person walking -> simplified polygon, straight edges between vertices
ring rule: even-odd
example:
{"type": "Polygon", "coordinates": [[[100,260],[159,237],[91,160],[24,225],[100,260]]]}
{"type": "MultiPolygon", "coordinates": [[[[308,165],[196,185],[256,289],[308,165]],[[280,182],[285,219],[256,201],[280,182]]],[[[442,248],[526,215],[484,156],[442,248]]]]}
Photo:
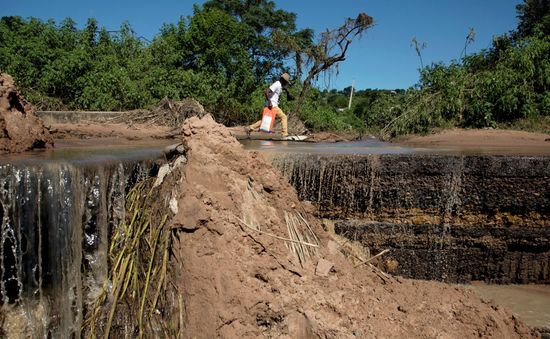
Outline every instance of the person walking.
{"type": "MultiPolygon", "coordinates": [[[[264,93],[267,100],[266,105],[269,109],[272,109],[275,113],[277,118],[281,119],[281,125],[282,129],[281,134],[283,138],[287,138],[288,134],[287,117],[285,113],[280,109],[279,104],[279,100],[284,89],[287,94],[287,98],[291,99],[292,97],[286,88],[290,82],[290,75],[285,72],[280,76],[279,80],[276,81],[267,88],[264,93]]],[[[247,133],[257,130],[261,126],[262,120],[260,120],[255,123],[247,127],[247,133]]]]}

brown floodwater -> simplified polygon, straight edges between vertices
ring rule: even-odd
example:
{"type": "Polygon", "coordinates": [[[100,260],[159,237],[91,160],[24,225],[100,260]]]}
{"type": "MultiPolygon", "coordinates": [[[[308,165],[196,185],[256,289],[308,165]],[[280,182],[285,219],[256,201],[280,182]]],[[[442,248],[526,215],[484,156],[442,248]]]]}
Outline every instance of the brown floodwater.
{"type": "MultiPolygon", "coordinates": [[[[350,142],[320,142],[316,143],[308,142],[279,141],[263,140],[240,140],[246,150],[251,150],[274,154],[289,153],[338,154],[409,154],[413,153],[430,154],[499,155],[532,155],[529,149],[482,147],[470,148],[458,147],[416,147],[380,141],[374,138],[350,142]]],[[[17,154],[0,156],[0,163],[51,161],[99,162],[114,159],[154,158],[162,154],[162,150],[165,146],[178,142],[174,140],[129,140],[117,138],[92,138],[94,139],[68,140],[56,140],[54,150],[40,150],[17,154]]],[[[537,154],[544,156],[550,155],[550,147],[547,148],[548,154],[543,153],[537,154]]]]}
{"type": "Polygon", "coordinates": [[[466,286],[473,290],[484,299],[492,300],[496,303],[507,307],[529,325],[539,327],[546,327],[550,328],[550,285],[490,285],[476,282],[466,286]]]}
{"type": "Polygon", "coordinates": [[[327,154],[405,154],[427,152],[430,150],[428,149],[397,145],[380,141],[376,139],[368,139],[363,141],[345,142],[337,142],[333,143],[327,142],[320,142],[316,143],[308,142],[282,141],[260,140],[240,140],[246,150],[253,150],[271,153],[304,153],[327,154]]]}
{"type": "Polygon", "coordinates": [[[491,155],[514,156],[550,156],[550,143],[544,147],[508,146],[485,146],[481,145],[475,146],[442,146],[434,145],[422,147],[396,143],[383,142],[375,138],[372,138],[361,141],[343,142],[320,142],[316,143],[310,142],[283,141],[263,140],[240,140],[245,149],[260,151],[267,153],[302,153],[325,154],[409,154],[413,153],[428,154],[469,155],[491,155]]]}
{"type": "Polygon", "coordinates": [[[148,159],[154,159],[163,155],[163,150],[165,146],[176,143],[174,140],[129,140],[117,138],[99,138],[95,139],[67,140],[56,140],[54,149],[36,150],[28,152],[14,154],[0,155],[0,164],[8,164],[45,163],[68,162],[75,163],[107,163],[111,161],[118,161],[148,159]]]}

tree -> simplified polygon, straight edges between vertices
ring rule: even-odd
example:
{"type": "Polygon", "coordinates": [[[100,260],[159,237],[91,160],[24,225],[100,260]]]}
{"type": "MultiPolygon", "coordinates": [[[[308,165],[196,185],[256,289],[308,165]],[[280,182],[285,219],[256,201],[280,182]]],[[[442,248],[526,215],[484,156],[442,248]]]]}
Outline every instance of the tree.
{"type": "Polygon", "coordinates": [[[97,20],[93,18],[89,18],[87,22],[85,30],[84,38],[88,46],[92,47],[97,45],[98,24],[97,20]]]}
{"type": "Polygon", "coordinates": [[[356,19],[348,18],[343,25],[335,29],[327,31],[321,34],[320,41],[307,47],[302,50],[297,51],[304,55],[305,63],[309,68],[292,114],[298,114],[313,80],[317,79],[320,74],[331,69],[336,64],[345,60],[348,49],[351,43],[357,38],[361,37],[362,33],[373,25],[373,18],[364,13],[360,13],[356,19]]]}
{"type": "Polygon", "coordinates": [[[203,4],[204,9],[218,9],[226,13],[248,28],[248,34],[244,34],[241,38],[241,43],[248,52],[258,82],[262,82],[267,77],[279,74],[284,68],[285,60],[290,57],[295,57],[296,64],[301,64],[300,57],[295,54],[293,49],[286,45],[274,43],[275,37],[291,37],[304,48],[312,40],[313,30],[307,29],[296,31],[296,14],[276,8],[275,2],[267,0],[209,0],[203,4]]]}
{"type": "Polygon", "coordinates": [[[523,3],[516,6],[516,10],[519,21],[516,31],[514,34],[516,40],[537,34],[541,34],[542,36],[546,36],[550,35],[550,0],[524,0],[523,3]]]}

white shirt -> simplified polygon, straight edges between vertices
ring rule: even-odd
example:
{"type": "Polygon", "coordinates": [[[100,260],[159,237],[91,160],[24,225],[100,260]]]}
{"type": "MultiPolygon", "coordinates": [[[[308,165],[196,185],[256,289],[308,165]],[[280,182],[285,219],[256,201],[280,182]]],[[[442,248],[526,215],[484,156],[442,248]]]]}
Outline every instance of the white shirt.
{"type": "Polygon", "coordinates": [[[269,88],[271,92],[271,94],[269,100],[270,101],[272,106],[274,107],[278,107],[280,95],[281,95],[283,89],[282,85],[279,81],[275,81],[269,88]]]}

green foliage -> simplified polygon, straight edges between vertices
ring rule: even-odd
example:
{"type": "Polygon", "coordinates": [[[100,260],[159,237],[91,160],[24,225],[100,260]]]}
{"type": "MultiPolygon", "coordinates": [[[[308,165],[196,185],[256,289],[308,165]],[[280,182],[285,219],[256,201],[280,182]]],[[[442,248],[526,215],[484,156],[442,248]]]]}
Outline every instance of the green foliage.
{"type": "Polygon", "coordinates": [[[519,40],[527,37],[534,36],[542,37],[550,35],[550,0],[524,0],[523,3],[516,6],[519,21],[517,29],[514,33],[514,37],[519,40]]]}
{"type": "Polygon", "coordinates": [[[343,93],[334,92],[329,94],[325,97],[325,99],[328,105],[336,109],[341,108],[345,108],[348,106],[349,94],[348,92],[347,96],[345,93],[343,93]]]}
{"type": "Polygon", "coordinates": [[[296,14],[276,8],[275,2],[267,0],[250,1],[246,0],[210,0],[205,2],[203,6],[205,10],[215,9],[226,13],[240,23],[246,32],[237,38],[243,41],[243,51],[248,52],[252,65],[252,70],[258,82],[263,82],[267,78],[277,75],[283,70],[286,59],[293,51],[278,43],[274,43],[274,36],[285,39],[290,38],[302,44],[311,42],[312,34],[311,30],[296,31],[296,14]]]}
{"type": "Polygon", "coordinates": [[[368,114],[363,113],[368,126],[383,124],[382,134],[387,137],[410,133],[425,133],[434,128],[449,126],[472,127],[490,127],[512,125],[519,121],[529,121],[530,127],[550,114],[550,35],[540,33],[544,31],[548,9],[548,1],[536,1],[526,0],[524,6],[519,6],[520,20],[518,31],[495,39],[492,48],[473,55],[465,56],[460,62],[454,61],[447,65],[437,63],[421,69],[419,86],[407,91],[406,95],[392,100],[379,99],[369,104],[368,114]]]}
{"type": "Polygon", "coordinates": [[[340,112],[335,110],[329,106],[324,106],[318,105],[311,101],[306,100],[304,103],[299,115],[309,129],[313,131],[338,131],[363,130],[364,126],[363,122],[349,110],[345,110],[340,112]]]}
{"type": "Polygon", "coordinates": [[[45,23],[33,18],[26,21],[18,17],[3,17],[0,21],[0,55],[8,57],[0,59],[0,69],[12,75],[30,101],[38,101],[41,108],[58,108],[62,106],[75,109],[117,110],[141,107],[153,103],[152,99],[144,89],[141,76],[148,65],[143,62],[144,47],[140,41],[134,37],[133,31],[128,23],[124,23],[117,34],[111,35],[104,30],[98,32],[97,23],[93,18],[89,20],[85,29],[78,30],[74,21],[69,18],[62,21],[58,27],[52,19],[45,23]]]}
{"type": "Polygon", "coordinates": [[[380,92],[370,101],[366,99],[358,103],[355,108],[356,114],[364,117],[367,128],[372,129],[379,129],[390,123],[392,119],[400,114],[402,110],[401,96],[394,94],[384,92],[380,92]]]}
{"type": "MultiPolygon", "coordinates": [[[[305,124],[307,128],[313,131],[337,131],[364,130],[364,124],[363,120],[354,114],[352,110],[344,109],[340,107],[335,107],[323,102],[324,101],[323,96],[324,94],[316,89],[312,89],[302,104],[302,108],[299,113],[299,117],[305,124]]],[[[296,88],[297,92],[302,89],[296,88]]],[[[347,103],[343,106],[347,107],[347,103]]]]}
{"type": "MultiPolygon", "coordinates": [[[[295,69],[295,78],[299,78],[308,62],[324,55],[322,44],[314,45],[312,29],[296,30],[296,14],[276,8],[274,1],[223,0],[208,0],[201,6],[195,5],[193,15],[172,24],[165,24],[151,43],[146,44],[136,36],[128,22],[123,23],[117,32],[109,32],[91,17],[81,30],[72,19],[42,21],[35,18],[5,17],[0,18],[0,70],[12,75],[27,98],[42,109],[123,110],[147,107],[166,97],[177,100],[192,96],[198,100],[222,122],[228,124],[249,123],[259,119],[264,102],[263,92],[272,78],[290,65],[295,69]]],[[[475,54],[468,54],[466,48],[476,35],[472,28],[467,35],[461,59],[447,64],[437,63],[421,68],[419,85],[405,91],[365,90],[355,92],[352,109],[346,109],[351,88],[322,92],[298,81],[292,90],[300,103],[282,101],[283,109],[290,114],[300,105],[299,115],[311,130],[346,130],[352,128],[376,130],[389,137],[407,133],[427,133],[433,128],[449,126],[478,127],[511,125],[521,121],[529,121],[529,126],[550,116],[550,0],[525,0],[517,8],[519,23],[515,31],[494,39],[492,47],[475,54]]],[[[420,58],[424,45],[413,39],[413,44],[420,58]]],[[[366,16],[364,30],[372,24],[372,18],[366,16]]],[[[316,74],[314,69],[306,74],[309,81],[316,74]]],[[[357,24],[361,16],[346,24],[357,24]]],[[[340,30],[356,27],[344,25],[340,30]]]]}

